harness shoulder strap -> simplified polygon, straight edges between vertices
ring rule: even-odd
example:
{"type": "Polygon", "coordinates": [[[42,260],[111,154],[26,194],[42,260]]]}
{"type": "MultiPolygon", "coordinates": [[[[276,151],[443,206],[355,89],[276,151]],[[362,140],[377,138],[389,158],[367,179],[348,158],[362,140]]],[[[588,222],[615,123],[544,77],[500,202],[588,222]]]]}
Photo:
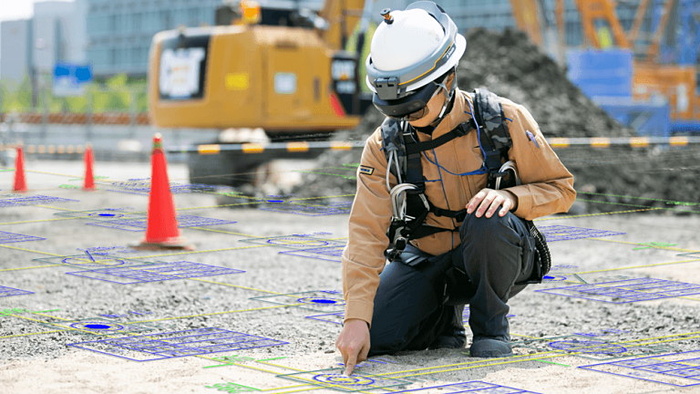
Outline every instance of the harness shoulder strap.
{"type": "Polygon", "coordinates": [[[405,147],[408,154],[434,149],[454,139],[468,134],[475,126],[469,122],[464,122],[449,132],[435,139],[423,142],[415,142],[405,147]]]}
{"type": "Polygon", "coordinates": [[[491,188],[495,188],[497,179],[507,174],[500,173],[500,168],[504,162],[508,161],[508,151],[512,145],[512,141],[506,124],[502,107],[497,95],[484,88],[479,89],[475,89],[471,96],[474,103],[474,118],[477,123],[479,141],[484,153],[484,163],[488,171],[488,176],[487,187],[491,188]]]}
{"type": "Polygon", "coordinates": [[[502,107],[497,95],[485,88],[474,89],[474,99],[476,115],[475,118],[494,146],[497,150],[507,155],[507,151],[512,145],[512,141],[506,124],[505,123],[505,118],[502,107]]]}
{"type": "Polygon", "coordinates": [[[495,181],[504,175],[499,170],[503,162],[507,161],[508,151],[512,144],[498,96],[485,89],[477,89],[471,96],[474,102],[475,112],[472,121],[463,123],[448,133],[428,142],[419,142],[414,131],[407,123],[389,118],[385,119],[381,126],[384,152],[389,162],[390,171],[398,178],[417,187],[407,192],[405,199],[406,209],[404,218],[393,218],[388,234],[391,244],[386,254],[392,259],[399,255],[408,240],[421,238],[439,232],[452,230],[425,225],[424,221],[429,212],[439,216],[451,217],[460,222],[464,220],[466,210],[453,211],[437,208],[424,197],[425,185],[421,162],[422,151],[433,149],[461,136],[468,134],[475,127],[479,132],[479,142],[485,154],[484,160],[488,173],[488,187],[494,188],[495,181]],[[391,166],[392,155],[399,165],[391,166]],[[426,201],[429,207],[424,206],[426,201]]]}

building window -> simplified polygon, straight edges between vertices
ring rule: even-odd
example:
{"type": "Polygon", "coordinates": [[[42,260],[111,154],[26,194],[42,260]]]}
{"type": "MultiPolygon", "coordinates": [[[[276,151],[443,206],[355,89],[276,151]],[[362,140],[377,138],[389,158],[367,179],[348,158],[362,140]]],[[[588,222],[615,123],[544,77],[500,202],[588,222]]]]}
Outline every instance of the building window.
{"type": "Polygon", "coordinates": [[[161,25],[163,30],[168,30],[172,28],[173,23],[171,11],[167,10],[162,12],[161,19],[161,25]]]}

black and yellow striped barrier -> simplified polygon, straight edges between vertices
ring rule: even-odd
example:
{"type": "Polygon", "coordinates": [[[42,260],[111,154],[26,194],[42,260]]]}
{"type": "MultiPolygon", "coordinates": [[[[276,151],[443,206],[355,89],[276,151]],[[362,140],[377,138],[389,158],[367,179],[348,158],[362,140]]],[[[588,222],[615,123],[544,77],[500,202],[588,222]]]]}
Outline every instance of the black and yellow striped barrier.
{"type": "MultiPolygon", "coordinates": [[[[84,145],[42,145],[22,145],[25,154],[81,154],[86,150],[84,145]]],[[[19,145],[0,145],[0,150],[11,149],[16,149],[19,145]]]]}
{"type": "MultiPolygon", "coordinates": [[[[306,153],[328,150],[344,151],[363,148],[365,141],[312,141],[308,142],[283,142],[261,143],[225,144],[204,144],[200,145],[176,147],[168,149],[168,153],[197,153],[201,155],[214,155],[226,151],[239,151],[243,153],[250,154],[269,152],[306,153]]],[[[615,146],[624,146],[636,148],[642,148],[657,145],[665,145],[679,147],[700,144],[700,136],[674,136],[672,137],[603,137],[581,138],[564,138],[554,137],[547,140],[551,147],[557,149],[576,147],[607,148],[615,146]]],[[[23,145],[25,154],[82,154],[85,149],[84,145],[33,145],[23,145]]],[[[17,145],[7,144],[0,144],[0,150],[9,149],[15,149],[17,145]]]]}
{"type": "Polygon", "coordinates": [[[364,141],[351,141],[347,142],[331,141],[310,141],[312,142],[260,143],[228,144],[207,144],[188,147],[174,148],[168,149],[168,153],[198,153],[202,155],[213,155],[221,153],[223,151],[239,151],[243,153],[262,153],[266,151],[282,151],[292,153],[303,153],[321,150],[336,150],[345,151],[364,147],[364,141]]]}
{"type": "Polygon", "coordinates": [[[577,146],[580,147],[605,148],[613,146],[627,146],[637,148],[649,147],[653,145],[686,146],[700,143],[700,136],[675,136],[671,137],[603,137],[581,138],[549,138],[548,143],[554,148],[565,148],[577,146]]]}
{"type": "MultiPolygon", "coordinates": [[[[215,155],[225,151],[239,151],[247,154],[262,153],[268,151],[280,151],[292,153],[302,153],[314,150],[350,150],[364,147],[364,141],[348,141],[344,142],[334,141],[317,141],[313,142],[291,142],[228,144],[208,144],[168,149],[168,153],[198,153],[202,155],[215,155]]],[[[700,144],[700,136],[675,136],[673,137],[604,137],[582,138],[549,138],[548,142],[552,148],[558,149],[563,148],[577,147],[608,148],[614,146],[626,146],[636,148],[650,147],[655,145],[686,146],[694,144],[700,144]]]]}

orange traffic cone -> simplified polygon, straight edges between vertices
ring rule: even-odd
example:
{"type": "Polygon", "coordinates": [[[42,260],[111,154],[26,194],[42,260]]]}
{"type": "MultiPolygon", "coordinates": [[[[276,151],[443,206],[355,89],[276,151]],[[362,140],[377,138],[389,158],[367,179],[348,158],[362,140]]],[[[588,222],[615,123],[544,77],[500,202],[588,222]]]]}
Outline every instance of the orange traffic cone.
{"type": "Polygon", "coordinates": [[[186,244],[179,232],[174,204],[167,173],[167,164],[160,134],[156,134],[153,141],[151,184],[147,217],[147,225],[145,237],[140,244],[133,248],[138,249],[155,250],[168,249],[178,249],[193,250],[192,246],[186,244]]]}
{"type": "Polygon", "coordinates": [[[21,145],[16,148],[15,173],[13,192],[26,192],[28,191],[25,178],[23,149],[21,145]]]}
{"type": "Polygon", "coordinates": [[[93,169],[94,160],[92,147],[89,143],[85,149],[84,155],[85,171],[83,190],[90,191],[97,190],[94,182],[93,169]]]}

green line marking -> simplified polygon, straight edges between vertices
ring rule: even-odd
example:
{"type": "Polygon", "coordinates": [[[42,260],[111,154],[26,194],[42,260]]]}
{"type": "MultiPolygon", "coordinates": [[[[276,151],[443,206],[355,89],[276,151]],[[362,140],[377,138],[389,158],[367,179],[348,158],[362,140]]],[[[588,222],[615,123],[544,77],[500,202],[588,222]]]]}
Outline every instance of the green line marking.
{"type": "Polygon", "coordinates": [[[303,170],[299,170],[301,171],[296,171],[302,173],[315,174],[333,176],[339,177],[350,180],[354,180],[358,179],[354,176],[349,176],[340,174],[330,173],[317,171],[303,170]]]}
{"type": "MultiPolygon", "coordinates": [[[[276,360],[288,358],[285,356],[282,357],[269,358],[267,359],[256,360],[245,358],[241,358],[240,360],[236,360],[236,358],[233,358],[229,361],[252,361],[259,362],[276,360]]],[[[202,367],[203,368],[209,368],[226,366],[235,365],[235,362],[227,362],[222,360],[223,364],[206,366],[202,367]]]]}
{"type": "Polygon", "coordinates": [[[201,367],[204,368],[211,368],[216,367],[229,366],[234,364],[231,363],[225,363],[227,364],[213,365],[201,367]]]}
{"type": "Polygon", "coordinates": [[[575,277],[583,283],[586,284],[587,284],[589,283],[577,274],[574,274],[575,277]]]}
{"type": "Polygon", "coordinates": [[[534,361],[539,361],[545,363],[557,365],[567,367],[572,367],[569,365],[563,364],[550,361],[543,360],[539,359],[535,359],[534,361]]]}
{"type": "Polygon", "coordinates": [[[589,202],[594,203],[611,205],[628,206],[628,207],[645,208],[651,210],[673,210],[677,212],[692,213],[700,213],[700,211],[687,209],[681,210],[675,210],[675,208],[661,207],[648,207],[644,205],[624,203],[620,202],[612,202],[586,199],[577,197],[577,201],[589,202]]]}
{"type": "Polygon", "coordinates": [[[285,356],[282,357],[270,358],[267,359],[255,360],[256,362],[269,361],[283,359],[288,358],[285,356]]]}
{"type": "Polygon", "coordinates": [[[589,192],[577,192],[580,194],[603,196],[619,197],[642,200],[655,201],[667,203],[674,205],[685,205],[689,206],[694,205],[700,205],[700,203],[695,202],[677,201],[655,198],[641,197],[625,195],[610,194],[589,192]]]}

